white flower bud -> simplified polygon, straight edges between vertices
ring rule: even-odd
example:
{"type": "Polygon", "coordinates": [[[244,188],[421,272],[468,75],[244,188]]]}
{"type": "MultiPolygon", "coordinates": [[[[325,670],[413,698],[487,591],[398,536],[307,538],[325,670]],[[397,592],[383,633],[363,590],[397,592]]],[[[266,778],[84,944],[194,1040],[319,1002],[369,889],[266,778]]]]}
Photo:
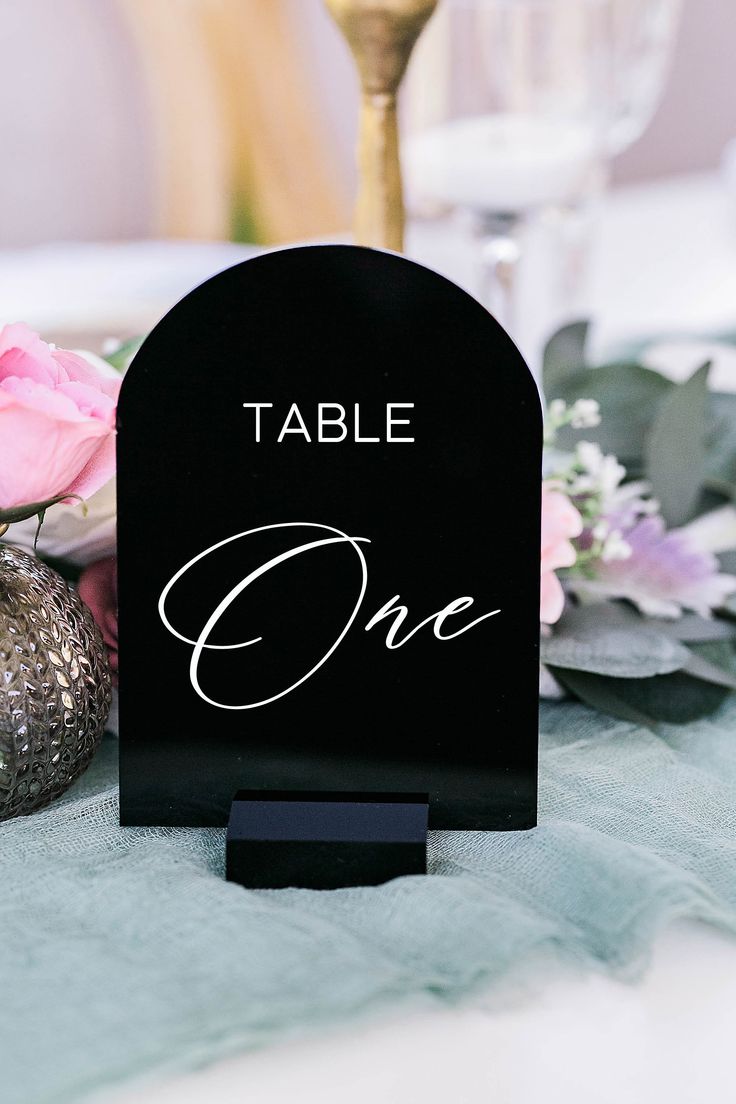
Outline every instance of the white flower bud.
{"type": "Polygon", "coordinates": [[[576,456],[579,463],[582,467],[593,475],[597,473],[603,459],[603,455],[599,446],[591,442],[583,441],[578,443],[576,451],[576,456]]]}
{"type": "Polygon", "coordinates": [[[605,562],[628,559],[632,554],[632,547],[623,537],[619,530],[612,530],[608,536],[601,552],[601,559],[605,562]]]}
{"type": "Polygon", "coordinates": [[[600,408],[597,400],[579,399],[575,403],[571,409],[571,426],[576,429],[592,428],[597,426],[601,423],[600,408]]]}

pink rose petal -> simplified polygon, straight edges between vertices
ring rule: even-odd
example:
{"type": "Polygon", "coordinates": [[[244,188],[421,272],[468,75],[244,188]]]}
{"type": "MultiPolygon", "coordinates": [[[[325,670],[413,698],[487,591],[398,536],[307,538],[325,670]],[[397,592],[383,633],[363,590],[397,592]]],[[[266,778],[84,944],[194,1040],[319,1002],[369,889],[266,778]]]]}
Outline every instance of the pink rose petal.
{"type": "Polygon", "coordinates": [[[115,557],[109,557],[89,565],[81,575],[78,587],[80,597],[89,608],[102,633],[107,650],[114,683],[117,684],[118,661],[117,583],[117,562],[115,557]]]}
{"type": "Polygon", "coordinates": [[[583,524],[581,516],[565,494],[554,486],[543,484],[542,491],[541,570],[540,620],[547,625],[558,621],[564,607],[564,591],[554,571],[560,568],[573,566],[576,560],[576,551],[570,540],[582,534],[583,524]]]}
{"type": "Polygon", "coordinates": [[[61,381],[63,377],[48,345],[33,331],[22,322],[3,326],[0,330],[0,381],[10,374],[32,379],[51,387],[61,381]]]}
{"type": "Polygon", "coordinates": [[[42,502],[67,492],[88,497],[110,480],[115,471],[115,407],[121,381],[105,377],[94,365],[74,353],[53,349],[22,322],[0,327],[0,509],[42,502]]]}

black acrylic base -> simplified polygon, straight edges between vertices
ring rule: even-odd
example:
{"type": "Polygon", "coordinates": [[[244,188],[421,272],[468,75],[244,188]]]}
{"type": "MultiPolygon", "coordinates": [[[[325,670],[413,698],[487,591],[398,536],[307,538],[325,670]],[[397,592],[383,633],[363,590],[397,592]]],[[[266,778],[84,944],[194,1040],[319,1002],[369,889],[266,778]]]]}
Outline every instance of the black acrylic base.
{"type": "Polygon", "coordinates": [[[428,819],[428,794],[401,794],[241,791],[233,799],[227,834],[226,857],[226,878],[249,888],[273,889],[291,887],[333,889],[359,885],[375,885],[403,875],[426,873],[426,846],[428,819]]]}

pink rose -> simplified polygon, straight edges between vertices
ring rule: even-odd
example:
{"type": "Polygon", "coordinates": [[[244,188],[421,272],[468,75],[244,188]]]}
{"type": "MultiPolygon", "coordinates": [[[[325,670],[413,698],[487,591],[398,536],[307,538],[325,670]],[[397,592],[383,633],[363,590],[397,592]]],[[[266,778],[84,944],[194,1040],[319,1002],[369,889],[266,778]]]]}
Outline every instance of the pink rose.
{"type": "Polygon", "coordinates": [[[117,561],[115,557],[107,557],[88,566],[81,575],[78,586],[79,595],[90,610],[103,636],[108,652],[114,685],[117,685],[118,660],[117,576],[117,561]]]}
{"type": "Polygon", "coordinates": [[[0,328],[0,510],[45,502],[66,493],[85,498],[97,491],[115,474],[115,409],[121,380],[107,377],[79,355],[49,346],[22,322],[0,328]]]}
{"type": "Polygon", "coordinates": [[[542,485],[541,568],[540,620],[547,625],[558,621],[564,607],[564,591],[554,571],[559,568],[573,566],[577,556],[570,539],[580,535],[583,528],[583,521],[578,511],[563,492],[548,484],[542,485]]]}

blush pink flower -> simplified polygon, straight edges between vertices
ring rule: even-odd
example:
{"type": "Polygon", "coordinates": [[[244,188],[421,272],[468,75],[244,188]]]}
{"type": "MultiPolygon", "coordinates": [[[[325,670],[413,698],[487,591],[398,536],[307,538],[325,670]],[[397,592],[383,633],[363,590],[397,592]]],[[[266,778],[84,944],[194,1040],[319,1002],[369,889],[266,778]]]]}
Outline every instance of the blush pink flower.
{"type": "Polygon", "coordinates": [[[111,478],[115,469],[115,409],[121,380],[106,377],[94,366],[77,354],[50,346],[22,322],[0,328],[0,510],[48,501],[61,495],[90,496],[111,478]]]}
{"type": "Polygon", "coordinates": [[[83,572],[79,580],[78,589],[81,599],[88,607],[102,633],[107,650],[114,684],[117,685],[118,662],[117,568],[117,557],[107,557],[88,566],[83,572]]]}
{"type": "Polygon", "coordinates": [[[576,551],[570,540],[580,535],[583,529],[583,522],[579,513],[564,493],[553,485],[542,484],[541,569],[540,619],[543,624],[554,624],[560,617],[564,607],[564,592],[555,571],[560,568],[573,566],[576,560],[576,551]]]}

